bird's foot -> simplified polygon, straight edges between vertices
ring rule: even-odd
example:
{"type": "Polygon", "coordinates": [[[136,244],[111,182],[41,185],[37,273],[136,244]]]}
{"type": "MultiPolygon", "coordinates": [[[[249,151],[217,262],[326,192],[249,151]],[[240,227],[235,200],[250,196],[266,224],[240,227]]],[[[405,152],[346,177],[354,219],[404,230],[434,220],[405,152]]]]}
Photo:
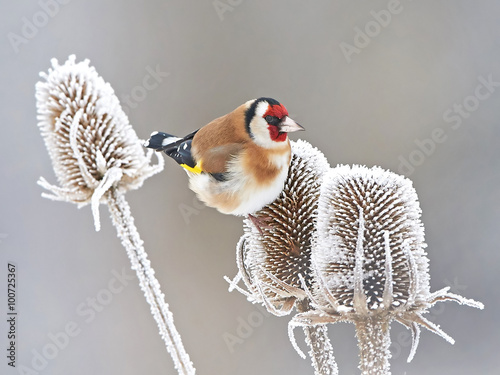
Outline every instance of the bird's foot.
{"type": "Polygon", "coordinates": [[[251,214],[248,214],[248,217],[253,224],[257,229],[262,236],[264,236],[263,229],[270,229],[272,228],[268,221],[269,217],[261,217],[255,216],[251,214]]]}

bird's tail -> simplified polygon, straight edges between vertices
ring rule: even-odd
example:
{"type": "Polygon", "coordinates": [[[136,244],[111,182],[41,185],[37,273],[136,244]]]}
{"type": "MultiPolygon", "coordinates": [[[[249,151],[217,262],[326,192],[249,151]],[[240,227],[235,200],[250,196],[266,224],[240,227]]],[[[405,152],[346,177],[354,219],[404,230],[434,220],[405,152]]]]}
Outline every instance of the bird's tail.
{"type": "Polygon", "coordinates": [[[201,173],[201,169],[197,168],[197,164],[191,153],[191,143],[193,138],[197,131],[195,131],[182,138],[177,137],[163,132],[153,132],[148,141],[145,142],[144,147],[155,149],[157,151],[162,151],[183,167],[188,170],[195,173],[201,173]]]}
{"type": "Polygon", "coordinates": [[[152,133],[149,139],[144,143],[144,147],[155,149],[157,151],[165,151],[171,149],[176,149],[183,139],[163,132],[156,132],[158,131],[152,133]]]}

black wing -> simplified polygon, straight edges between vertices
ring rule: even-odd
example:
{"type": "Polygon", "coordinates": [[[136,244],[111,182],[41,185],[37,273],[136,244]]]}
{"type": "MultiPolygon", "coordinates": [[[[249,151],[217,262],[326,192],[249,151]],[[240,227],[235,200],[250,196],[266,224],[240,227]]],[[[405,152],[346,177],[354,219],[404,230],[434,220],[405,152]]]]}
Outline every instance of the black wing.
{"type": "Polygon", "coordinates": [[[194,136],[198,131],[198,129],[182,138],[177,137],[167,133],[161,132],[156,132],[152,133],[148,141],[146,141],[144,145],[145,147],[154,149],[157,151],[164,151],[169,149],[176,148],[185,141],[192,140],[194,136]]]}
{"type": "Polygon", "coordinates": [[[154,132],[144,146],[148,148],[154,149],[157,151],[162,151],[170,157],[174,159],[178,164],[184,164],[192,168],[195,168],[196,163],[191,154],[191,144],[194,136],[198,130],[197,130],[181,138],[162,132],[154,132]]]}

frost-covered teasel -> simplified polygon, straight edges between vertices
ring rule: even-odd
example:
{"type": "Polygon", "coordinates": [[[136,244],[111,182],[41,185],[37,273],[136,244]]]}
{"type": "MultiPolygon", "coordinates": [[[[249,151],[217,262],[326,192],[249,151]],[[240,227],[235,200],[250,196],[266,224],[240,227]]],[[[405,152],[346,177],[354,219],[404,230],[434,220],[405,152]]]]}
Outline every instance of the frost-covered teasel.
{"type": "Polygon", "coordinates": [[[91,203],[96,230],[100,230],[98,207],[100,202],[108,204],[113,224],[137,274],[139,282],[169,353],[179,374],[194,375],[195,370],[182,344],[181,338],[175,327],[172,316],[151,266],[124,195],[128,190],[140,187],[145,179],[163,169],[163,157],[157,165],[150,165],[151,152],[145,154],[140,141],[120,106],[111,86],[101,78],[87,60],[76,64],[74,55],[61,65],[54,59],[48,73],[41,73],[42,81],[36,84],[36,94],[39,126],[50,156],[60,186],[51,185],[41,177],[39,184],[53,193],[43,195],[51,199],[73,202],[80,206],[91,203]]]}
{"type": "Polygon", "coordinates": [[[319,199],[317,225],[312,248],[313,288],[307,288],[314,310],[296,314],[290,325],[290,331],[295,326],[311,326],[346,321],[355,325],[360,353],[360,368],[363,374],[389,374],[390,342],[389,327],[394,319],[412,330],[413,342],[408,362],[413,358],[419,341],[420,325],[453,343],[452,339],[437,326],[423,316],[436,302],[449,300],[483,309],[483,304],[448,292],[448,287],[433,293],[430,292],[428,259],[425,252],[424,229],[420,219],[421,212],[416,193],[410,180],[377,167],[371,169],[361,166],[342,166],[330,170],[325,176],[319,199]]]}
{"type": "Polygon", "coordinates": [[[38,183],[53,194],[43,194],[48,198],[76,203],[80,207],[92,202],[96,231],[100,228],[98,212],[98,206],[105,194],[112,187],[122,192],[140,187],[145,179],[162,170],[164,161],[160,156],[158,165],[150,165],[152,152],[144,153],[142,144],[129,122],[111,86],[100,77],[94,67],[89,67],[89,59],[76,63],[72,54],[63,65],[59,65],[56,59],[52,59],[52,69],[39,75],[44,79],[36,84],[37,116],[39,127],[50,155],[56,176],[60,186],[51,185],[42,177],[38,183]]]}
{"type": "Polygon", "coordinates": [[[276,315],[288,314],[293,307],[295,301],[307,297],[301,286],[300,274],[309,282],[311,241],[314,230],[314,218],[323,174],[328,171],[329,165],[323,154],[305,141],[292,142],[292,160],[283,191],[277,199],[254,214],[257,220],[263,224],[256,227],[254,220],[244,219],[244,228],[245,234],[240,245],[241,255],[240,272],[247,277],[242,278],[258,302],[264,302],[270,311],[276,315]]]}
{"type": "MultiPolygon", "coordinates": [[[[263,304],[273,315],[281,316],[289,314],[294,307],[299,311],[308,311],[309,302],[301,282],[311,285],[310,271],[311,242],[315,228],[315,217],[322,178],[329,169],[329,164],[322,153],[305,141],[291,142],[292,150],[292,159],[283,191],[277,199],[254,214],[255,219],[244,219],[244,234],[237,245],[237,261],[239,272],[234,281],[227,280],[231,283],[230,290],[236,288],[247,296],[250,301],[263,304]],[[243,290],[236,285],[243,279],[247,290],[243,290]]],[[[327,335],[327,327],[304,327],[306,341],[310,348],[310,354],[316,374],[332,375],[337,373],[337,367],[333,355],[333,351],[327,335]]]]}

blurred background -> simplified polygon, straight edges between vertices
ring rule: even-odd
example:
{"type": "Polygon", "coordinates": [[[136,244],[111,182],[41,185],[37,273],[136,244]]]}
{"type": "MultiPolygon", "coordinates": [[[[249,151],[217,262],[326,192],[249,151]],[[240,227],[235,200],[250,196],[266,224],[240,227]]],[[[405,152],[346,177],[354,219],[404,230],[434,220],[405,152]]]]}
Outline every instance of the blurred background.
{"type": "MultiPolygon", "coordinates": [[[[1,141],[0,290],[0,348],[7,348],[7,266],[10,261],[17,264],[17,369],[8,367],[4,349],[0,361],[0,374],[176,374],[125,253],[108,218],[107,207],[101,206],[103,230],[95,233],[90,208],[43,199],[36,179],[43,176],[53,183],[57,182],[37,125],[34,93],[39,71],[47,71],[54,56],[61,64],[73,53],[78,61],[89,58],[101,76],[112,85],[140,138],[146,138],[154,129],[184,135],[252,98],[268,96],[279,99],[308,131],[297,135],[321,149],[332,164],[379,165],[412,178],[420,198],[430,261],[432,291],[450,285],[453,292],[484,302],[484,311],[449,303],[437,305],[428,316],[456,340],[454,347],[429,331],[422,331],[420,346],[412,363],[405,363],[411,347],[408,332],[398,324],[392,324],[392,374],[499,374],[500,245],[500,3],[496,1],[365,1],[171,0],[161,1],[71,0],[14,1],[2,1],[0,16],[2,131],[1,141]],[[73,335],[55,347],[52,341],[66,331],[73,335]]],[[[242,233],[242,220],[202,206],[187,187],[187,175],[169,159],[163,172],[146,181],[141,189],[127,194],[135,221],[187,349],[199,374],[313,374],[310,362],[297,356],[287,337],[288,319],[271,316],[236,292],[228,293],[224,275],[236,275],[235,246],[242,233]]],[[[353,325],[339,324],[329,328],[341,374],[357,374],[357,351],[353,325]]],[[[303,337],[297,329],[299,343],[304,347],[303,337]]]]}

